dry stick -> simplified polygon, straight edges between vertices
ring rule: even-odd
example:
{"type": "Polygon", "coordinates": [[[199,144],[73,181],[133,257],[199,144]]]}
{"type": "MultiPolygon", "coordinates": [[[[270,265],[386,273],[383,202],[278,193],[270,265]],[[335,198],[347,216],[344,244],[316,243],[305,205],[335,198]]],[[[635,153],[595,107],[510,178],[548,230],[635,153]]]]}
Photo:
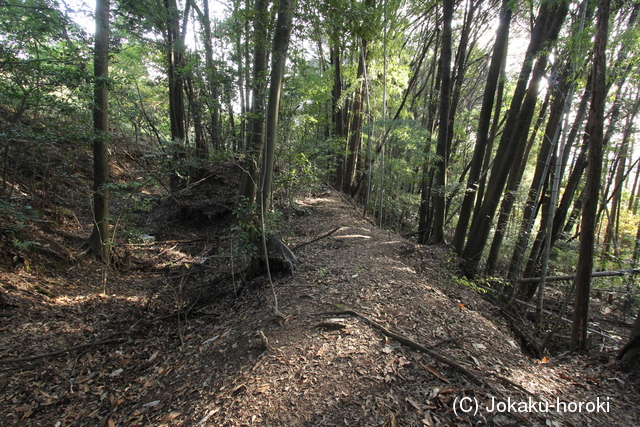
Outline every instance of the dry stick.
{"type": "Polygon", "coordinates": [[[562,306],[559,311],[556,319],[553,325],[551,330],[546,334],[540,346],[540,352],[543,356],[545,350],[549,343],[551,339],[559,329],[561,321],[565,313],[572,295],[575,288],[575,281],[573,281],[569,290],[568,291],[562,306]]]}
{"type": "Polygon", "coordinates": [[[271,273],[269,264],[269,260],[266,242],[266,231],[264,205],[264,199],[262,196],[260,202],[260,207],[261,235],[264,254],[265,258],[266,270],[269,282],[270,282],[274,304],[272,308],[272,312],[274,316],[282,318],[286,318],[286,316],[279,311],[278,306],[278,301],[276,292],[271,273]]]}
{"type": "MultiPolygon", "coordinates": [[[[55,351],[22,358],[0,359],[0,365],[5,364],[20,362],[31,361],[39,359],[53,356],[80,349],[97,345],[102,345],[114,342],[119,342],[125,340],[125,338],[107,338],[99,340],[88,343],[78,345],[55,351]]],[[[119,335],[119,333],[111,336],[119,335]]]]}
{"type": "MultiPolygon", "coordinates": [[[[635,275],[640,274],[640,268],[636,268],[634,269],[623,270],[607,271],[598,271],[592,273],[591,277],[605,277],[620,276],[635,275]]],[[[551,281],[555,281],[574,280],[577,275],[566,275],[564,276],[555,276],[547,277],[546,280],[547,282],[551,281]]],[[[531,278],[524,278],[519,280],[520,283],[536,283],[540,281],[540,277],[533,277],[531,278]]]]}
{"type": "MultiPolygon", "coordinates": [[[[588,332],[610,339],[617,342],[617,339],[611,336],[591,328],[587,328],[588,332]]],[[[533,305],[518,299],[514,299],[513,301],[522,305],[532,308],[537,308],[533,305]]],[[[475,285],[481,289],[492,292],[497,293],[496,289],[487,288],[479,285],[475,285]]],[[[557,316],[558,314],[546,309],[542,311],[553,316],[557,316]]],[[[573,322],[572,320],[561,317],[560,319],[565,322],[572,324],[573,322]]],[[[567,278],[571,279],[572,275],[567,278]]],[[[566,277],[564,276],[556,276],[558,277],[566,277]]],[[[548,282],[550,278],[547,278],[548,282]]],[[[568,280],[565,278],[562,280],[568,280]]],[[[540,279],[538,278],[532,278],[535,279],[540,279]]],[[[530,278],[526,280],[531,280],[530,278]]]]}
{"type": "Polygon", "coordinates": [[[159,241],[144,243],[128,243],[124,245],[129,246],[136,247],[141,246],[150,246],[164,244],[172,244],[181,243],[179,244],[187,243],[191,243],[198,242],[206,240],[207,239],[199,238],[198,239],[176,240],[171,240],[159,241]]]}
{"type": "Polygon", "coordinates": [[[483,381],[476,375],[458,363],[429,349],[426,347],[404,336],[388,330],[378,323],[353,310],[343,310],[336,312],[329,312],[323,314],[336,315],[349,315],[360,318],[367,324],[383,333],[385,335],[412,349],[416,350],[429,355],[439,362],[446,364],[457,370],[470,378],[475,383],[479,385],[486,385],[499,395],[500,393],[491,386],[483,381]]]}
{"type": "Polygon", "coordinates": [[[343,227],[336,227],[336,228],[325,234],[319,237],[307,242],[303,243],[300,244],[291,248],[292,251],[295,250],[299,249],[310,244],[330,236],[337,231],[343,227]]]}

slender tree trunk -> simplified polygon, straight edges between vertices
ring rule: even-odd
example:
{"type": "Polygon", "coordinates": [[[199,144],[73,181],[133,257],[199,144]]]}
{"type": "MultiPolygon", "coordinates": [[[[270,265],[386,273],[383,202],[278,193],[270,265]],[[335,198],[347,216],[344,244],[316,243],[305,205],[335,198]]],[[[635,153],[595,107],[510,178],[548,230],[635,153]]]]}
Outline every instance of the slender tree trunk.
{"type": "MultiPolygon", "coordinates": [[[[217,72],[213,59],[213,52],[212,41],[211,24],[209,10],[209,0],[203,0],[203,6],[204,12],[201,17],[204,30],[205,61],[207,69],[206,75],[210,94],[210,106],[211,110],[210,114],[211,142],[214,149],[219,151],[221,143],[220,141],[219,98],[219,88],[217,72]]],[[[208,155],[208,151],[201,154],[208,155]]]]}
{"type": "MultiPolygon", "coordinates": [[[[186,147],[184,146],[186,134],[185,127],[184,82],[184,41],[181,35],[179,13],[176,0],[164,0],[165,10],[167,15],[166,28],[167,41],[166,39],[168,70],[169,94],[169,110],[173,158],[176,170],[171,176],[170,188],[174,191],[181,189],[185,183],[183,177],[185,173],[181,164],[186,156],[186,147]]],[[[187,2],[187,12],[191,2],[187,2]]]]}
{"type": "Polygon", "coordinates": [[[293,12],[292,0],[279,0],[278,15],[274,34],[270,82],[265,127],[265,141],[261,164],[260,185],[258,193],[258,197],[264,218],[269,210],[272,191],[273,171],[275,160],[275,150],[277,142],[280,100],[287,53],[291,31],[291,24],[293,12]]]}
{"type": "Polygon", "coordinates": [[[367,45],[367,41],[363,39],[361,51],[358,64],[357,77],[360,86],[355,97],[352,107],[352,114],[349,132],[349,137],[348,150],[346,158],[346,163],[344,167],[344,181],[341,190],[353,196],[355,189],[356,174],[362,141],[362,130],[364,119],[364,108],[365,86],[367,83],[365,80],[368,52],[367,45]]]}
{"type": "Polygon", "coordinates": [[[458,254],[462,253],[464,242],[472,212],[478,184],[488,141],[493,105],[502,67],[506,59],[509,34],[512,12],[507,0],[504,0],[500,17],[500,23],[497,30],[490,67],[488,72],[478,124],[476,140],[464,197],[453,240],[452,245],[458,254]]]}
{"type": "MultiPolygon", "coordinates": [[[[617,241],[617,223],[619,210],[621,206],[622,197],[623,183],[626,178],[626,160],[629,155],[630,145],[630,141],[634,128],[634,122],[640,106],[640,97],[636,95],[636,100],[628,117],[626,125],[623,134],[623,138],[618,153],[617,167],[615,173],[614,192],[612,196],[611,207],[611,214],[609,218],[603,243],[603,253],[608,253],[613,242],[617,241]]],[[[619,255],[616,250],[615,256],[618,257],[619,255]]]]}
{"type": "MultiPolygon", "coordinates": [[[[421,202],[419,210],[419,226],[418,243],[425,244],[430,241],[432,231],[430,225],[433,218],[429,203],[431,199],[432,178],[431,169],[428,162],[426,161],[422,165],[421,197],[421,202]]],[[[431,65],[431,69],[425,83],[425,87],[429,87],[433,88],[425,94],[425,102],[428,106],[427,113],[422,118],[422,126],[428,130],[430,135],[434,133],[435,118],[438,106],[438,99],[434,94],[438,93],[440,89],[441,75],[440,61],[433,60],[431,65]]],[[[426,159],[431,151],[431,142],[425,141],[423,152],[426,159]]]]}
{"type": "MultiPolygon", "coordinates": [[[[236,50],[238,59],[237,61],[238,87],[240,102],[240,119],[239,128],[235,138],[236,144],[233,145],[241,146],[241,141],[244,141],[245,133],[245,122],[247,107],[245,103],[245,86],[244,78],[245,74],[244,69],[243,56],[242,29],[246,27],[243,22],[237,22],[236,35],[236,50]]],[[[234,3],[234,12],[237,14],[242,0],[236,0],[234,3]]]]}
{"type": "Polygon", "coordinates": [[[194,87],[193,80],[189,75],[185,81],[186,85],[186,91],[190,109],[193,118],[195,151],[195,158],[203,160],[208,157],[208,149],[205,142],[202,120],[201,109],[201,104],[197,94],[197,91],[194,87]]]}
{"type": "Polygon", "coordinates": [[[242,175],[240,195],[246,198],[249,203],[253,203],[256,197],[258,178],[258,165],[262,151],[264,142],[264,91],[266,83],[267,59],[267,37],[266,22],[269,0],[256,0],[255,4],[254,27],[254,41],[255,45],[252,84],[251,114],[249,120],[249,126],[247,134],[247,150],[242,175]]]}
{"type": "Polygon", "coordinates": [[[628,205],[628,209],[635,214],[637,214],[638,202],[640,198],[638,192],[640,177],[640,163],[639,163],[636,170],[635,175],[634,182],[632,187],[631,194],[628,205]]]}
{"type": "Polygon", "coordinates": [[[98,258],[107,264],[110,258],[109,231],[109,191],[108,187],[109,179],[108,128],[108,79],[109,75],[108,71],[110,22],[109,23],[110,0],[96,0],[96,25],[94,61],[94,100],[93,111],[94,133],[93,145],[94,159],[93,208],[93,214],[94,228],[88,242],[89,250],[98,258]]]}
{"type": "MultiPolygon", "coordinates": [[[[467,243],[463,252],[465,263],[466,274],[472,275],[476,272],[479,261],[490,231],[492,222],[507,179],[512,161],[520,143],[523,143],[521,136],[528,130],[535,98],[531,91],[528,103],[524,104],[526,89],[533,66],[533,61],[543,49],[547,49],[556,39],[568,10],[568,2],[563,1],[556,3],[542,3],[531,37],[530,42],[512,99],[511,106],[495,159],[493,169],[489,180],[488,191],[484,198],[481,208],[472,220],[467,243]]],[[[535,74],[530,86],[537,85],[541,76],[535,74]]],[[[539,69],[543,69],[541,61],[546,64],[547,52],[539,60],[539,69]]]]}
{"type": "Polygon", "coordinates": [[[449,133],[451,129],[451,123],[449,119],[449,112],[451,104],[451,68],[452,46],[452,24],[454,5],[454,0],[444,0],[443,9],[443,25],[441,59],[441,75],[438,135],[438,140],[436,152],[437,160],[435,166],[435,178],[433,196],[434,219],[432,237],[433,244],[444,243],[444,224],[446,216],[446,199],[447,167],[449,155],[449,133]]]}
{"type": "MultiPolygon", "coordinates": [[[[332,128],[332,135],[341,146],[344,147],[346,143],[346,139],[347,131],[344,119],[344,107],[341,103],[342,93],[341,54],[341,50],[338,42],[335,42],[335,46],[330,48],[330,59],[333,69],[333,82],[331,106],[332,112],[331,116],[332,128]]],[[[344,155],[339,155],[337,160],[336,183],[337,188],[342,188],[344,173],[344,155]]]]}
{"type": "Polygon", "coordinates": [[[587,132],[590,136],[590,145],[588,167],[581,227],[579,257],[575,281],[576,290],[571,338],[571,347],[575,350],[581,350],[586,348],[590,290],[595,238],[595,231],[603,153],[603,139],[604,109],[606,98],[606,52],[610,6],[610,0],[600,0],[598,8],[597,29],[594,45],[593,77],[593,95],[589,114],[591,118],[587,132]]]}

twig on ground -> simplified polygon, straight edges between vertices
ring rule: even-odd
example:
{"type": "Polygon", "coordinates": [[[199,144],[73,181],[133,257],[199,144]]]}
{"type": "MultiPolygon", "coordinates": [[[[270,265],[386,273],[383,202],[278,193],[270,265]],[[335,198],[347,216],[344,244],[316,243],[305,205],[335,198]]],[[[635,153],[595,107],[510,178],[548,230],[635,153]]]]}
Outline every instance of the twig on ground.
{"type": "Polygon", "coordinates": [[[291,250],[296,250],[315,242],[328,237],[330,236],[337,231],[343,227],[337,227],[335,228],[329,232],[319,237],[307,242],[305,242],[291,248],[291,250]]]}
{"type": "Polygon", "coordinates": [[[15,363],[37,360],[38,359],[54,356],[83,348],[123,341],[126,338],[122,337],[118,338],[114,338],[115,335],[119,335],[123,333],[118,333],[112,335],[108,338],[103,339],[83,344],[78,345],[55,351],[36,355],[27,357],[7,359],[0,359],[0,365],[4,364],[15,363]]]}

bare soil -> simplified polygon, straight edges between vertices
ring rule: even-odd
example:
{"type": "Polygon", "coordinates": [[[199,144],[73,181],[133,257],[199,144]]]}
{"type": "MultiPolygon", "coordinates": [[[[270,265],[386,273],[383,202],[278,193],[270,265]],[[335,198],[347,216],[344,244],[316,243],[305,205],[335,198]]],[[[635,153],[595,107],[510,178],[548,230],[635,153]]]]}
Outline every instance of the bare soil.
{"type": "Polygon", "coordinates": [[[288,219],[282,239],[293,248],[339,227],[338,232],[294,251],[301,261],[293,275],[274,274],[273,289],[265,276],[244,285],[237,275],[227,277],[232,268],[229,252],[234,242],[227,231],[233,222],[232,193],[210,190],[235,188],[234,176],[223,168],[210,176],[212,187],[196,187],[177,205],[168,199],[157,205],[142,224],[156,240],[120,246],[118,269],[104,270],[101,265],[85,258],[76,259],[60,237],[50,251],[70,259],[58,272],[18,262],[0,273],[0,418],[2,425],[59,426],[464,426],[468,425],[639,426],[640,382],[637,374],[620,371],[614,354],[628,336],[631,319],[613,319],[605,304],[596,304],[594,314],[615,324],[617,339],[593,336],[589,354],[562,353],[567,330],[560,331],[553,355],[542,362],[523,353],[520,341],[497,307],[453,277],[456,261],[445,246],[422,247],[370,224],[354,207],[333,191],[298,200],[299,214],[288,219]],[[350,309],[466,368],[473,376],[391,339],[359,317],[343,313],[350,309]],[[542,401],[561,406],[544,412],[542,401]],[[274,293],[277,297],[278,316],[273,315],[274,293]]]}

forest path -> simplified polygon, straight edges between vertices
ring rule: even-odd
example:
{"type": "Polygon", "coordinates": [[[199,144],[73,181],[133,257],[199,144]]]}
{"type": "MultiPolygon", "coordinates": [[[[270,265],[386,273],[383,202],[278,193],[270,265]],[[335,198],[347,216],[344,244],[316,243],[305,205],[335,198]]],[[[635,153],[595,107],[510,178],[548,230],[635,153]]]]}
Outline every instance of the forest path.
{"type": "Polygon", "coordinates": [[[179,234],[157,243],[133,247],[145,256],[129,268],[110,273],[103,286],[96,263],[78,263],[56,277],[23,271],[0,274],[2,310],[0,344],[4,359],[36,355],[115,337],[121,339],[37,359],[0,366],[0,416],[3,425],[108,426],[301,426],[608,425],[638,426],[637,410],[640,402],[634,377],[617,371],[615,365],[571,355],[540,363],[523,355],[507,324],[496,308],[467,286],[460,285],[450,271],[455,261],[444,246],[419,246],[364,221],[361,213],[333,192],[297,201],[308,214],[285,221],[289,234],[279,235],[292,247],[312,240],[338,227],[336,233],[294,251],[301,261],[293,276],[274,276],[274,287],[284,319],[274,317],[272,290],[265,277],[258,278],[236,295],[238,284],[214,281],[211,272],[224,275],[228,240],[204,226],[188,231],[175,227],[164,210],[156,213],[167,218],[159,227],[179,234]],[[459,371],[393,341],[358,317],[340,316],[346,328],[330,330],[317,325],[336,316],[326,313],[353,309],[388,329],[411,339],[471,370],[486,383],[481,387],[459,371]],[[531,393],[533,401],[596,402],[598,398],[610,404],[606,413],[569,413],[489,412],[493,395],[497,402],[527,402],[531,393]],[[177,307],[196,294],[215,296],[186,318],[175,315],[177,307]],[[454,413],[456,402],[465,397],[476,399],[480,407],[476,414],[454,413]],[[268,339],[268,350],[263,348],[260,333],[268,339]]]}
{"type": "MultiPolygon", "coordinates": [[[[262,303],[246,305],[221,329],[234,331],[225,344],[220,341],[218,350],[205,351],[212,361],[224,353],[226,361],[219,365],[224,376],[206,393],[197,412],[206,414],[198,420],[200,425],[359,426],[485,425],[542,424],[546,422],[606,425],[627,424],[634,419],[634,407],[629,401],[627,415],[620,411],[618,420],[606,414],[500,414],[487,412],[493,392],[487,387],[478,387],[463,375],[423,354],[412,351],[377,332],[360,319],[342,315],[347,328],[331,331],[317,325],[335,316],[328,313],[346,309],[353,309],[383,325],[454,360],[477,373],[502,394],[497,401],[526,401],[530,397],[517,388],[516,384],[534,395],[534,399],[593,401],[600,395],[586,379],[598,377],[596,372],[581,372],[580,378],[560,364],[543,364],[524,356],[501,316],[493,316],[495,309],[470,288],[452,283],[449,269],[453,261],[446,248],[418,246],[372,225],[335,193],[298,201],[312,214],[291,220],[292,245],[300,244],[322,235],[336,227],[341,228],[330,237],[303,247],[297,254],[302,262],[293,277],[277,278],[274,282],[280,309],[288,319],[276,322],[265,306],[272,303],[271,288],[262,289],[262,303]],[[453,411],[456,400],[466,396],[476,398],[484,409],[473,416],[453,411]],[[261,330],[269,340],[269,349],[263,353],[254,335],[261,330]]],[[[619,383],[613,382],[611,393],[620,394],[619,383]]]]}

